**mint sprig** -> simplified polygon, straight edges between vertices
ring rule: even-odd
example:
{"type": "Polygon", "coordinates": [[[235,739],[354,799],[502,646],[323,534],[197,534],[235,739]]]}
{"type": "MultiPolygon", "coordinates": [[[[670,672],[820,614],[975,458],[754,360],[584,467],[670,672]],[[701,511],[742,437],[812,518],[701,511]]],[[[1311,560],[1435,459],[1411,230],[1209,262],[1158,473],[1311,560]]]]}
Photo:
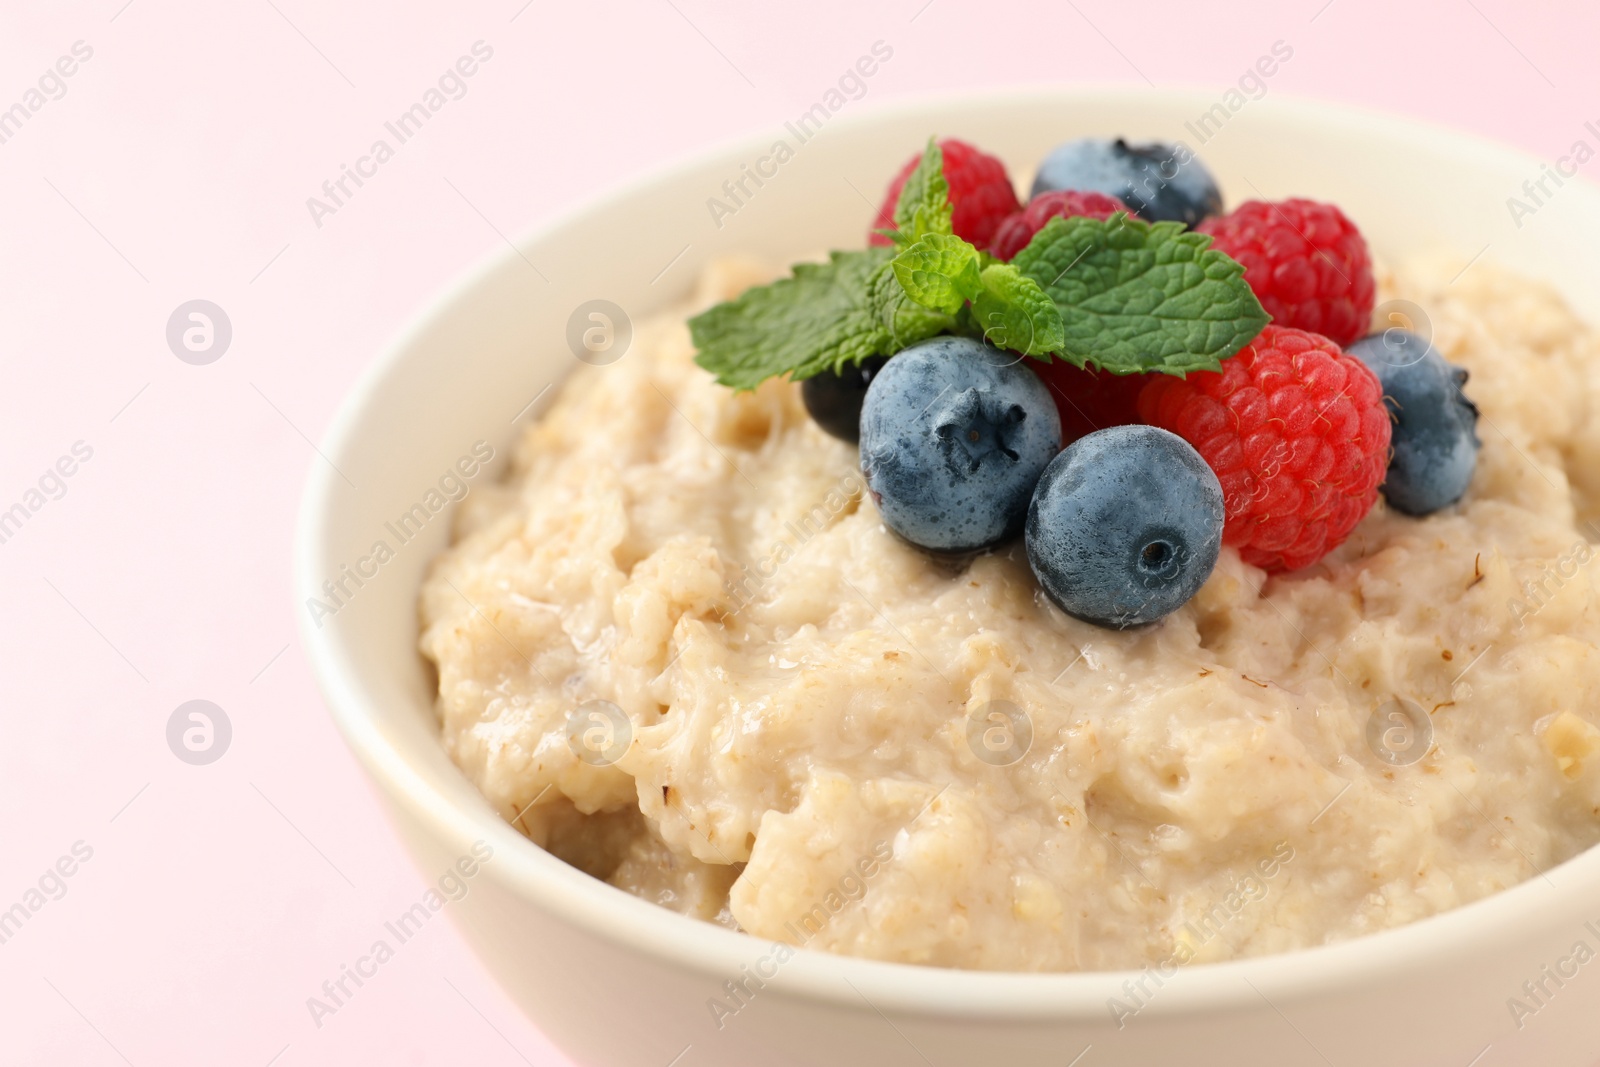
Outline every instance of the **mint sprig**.
{"type": "Polygon", "coordinates": [[[1211,245],[1210,236],[1185,230],[1179,222],[1148,223],[1121,213],[1106,221],[1078,218],[1053,218],[1011,262],[1014,267],[1037,283],[1061,310],[1064,332],[1062,352],[1071,363],[1095,366],[1117,374],[1158,371],[1180,375],[1191,370],[1220,370],[1220,362],[1253,340],[1271,319],[1244,279],[1244,266],[1211,245]]]}
{"type": "Polygon", "coordinates": [[[1007,268],[997,270],[993,258],[952,233],[948,183],[942,172],[942,151],[932,138],[904,185],[896,206],[897,230],[889,233],[901,248],[890,266],[910,301],[946,315],[957,315],[970,301],[971,311],[962,321],[992,343],[1043,358],[1062,347],[1062,328],[1059,313],[1035,281],[1007,268]]]}
{"type": "Polygon", "coordinates": [[[831,253],[829,263],[796,265],[793,277],[750,290],[689,320],[699,364],[733,389],[752,389],[771,376],[806,379],[876,355],[892,355],[911,344],[942,333],[963,333],[1044,361],[1057,358],[1119,374],[1213,369],[1255,337],[1270,319],[1243,279],[1244,267],[1210,245],[1210,238],[1169,222],[1149,224],[1121,212],[1108,220],[1052,219],[1009,264],[1001,263],[951,232],[952,213],[939,145],[931,139],[897,199],[894,230],[880,230],[895,247],[831,253]]]}

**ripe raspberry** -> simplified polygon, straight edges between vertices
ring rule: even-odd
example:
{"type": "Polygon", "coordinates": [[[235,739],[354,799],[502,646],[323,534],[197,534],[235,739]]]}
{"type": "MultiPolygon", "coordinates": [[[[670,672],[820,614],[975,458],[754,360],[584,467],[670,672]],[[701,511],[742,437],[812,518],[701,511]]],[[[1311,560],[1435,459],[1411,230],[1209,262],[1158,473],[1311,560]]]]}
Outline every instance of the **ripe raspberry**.
{"type": "Polygon", "coordinates": [[[1103,193],[1060,190],[1041,193],[1033,197],[1026,206],[1004,219],[996,230],[989,247],[990,253],[1002,260],[1010,261],[1052,217],[1085,217],[1095,219],[1107,219],[1117,212],[1129,210],[1121,200],[1103,193]]]}
{"type": "Polygon", "coordinates": [[[1222,372],[1193,372],[1185,379],[1156,374],[1140,395],[1137,408],[1144,421],[1177,433],[1197,449],[1218,476],[1226,501],[1223,543],[1237,546],[1243,560],[1271,571],[1305,568],[1339,545],[1372,507],[1387,467],[1391,428],[1376,376],[1361,362],[1319,335],[1270,324],[1255,341],[1224,362],[1222,372]]]}
{"type": "Polygon", "coordinates": [[[1030,362],[1029,366],[1049,386],[1060,415],[1063,447],[1097,430],[1141,422],[1136,404],[1142,388],[1154,375],[1137,374],[1117,375],[1078,367],[1058,359],[1049,363],[1030,362]]]}
{"type": "Polygon", "coordinates": [[[1228,215],[1203,221],[1196,229],[1212,236],[1216,247],[1246,266],[1246,280],[1277,325],[1320,333],[1342,347],[1367,334],[1376,293],[1367,244],[1354,224],[1335,206],[1304,199],[1291,199],[1278,203],[1247,201],[1228,215]]]}
{"type": "MultiPolygon", "coordinates": [[[[999,223],[1019,207],[1014,188],[1003,164],[999,159],[959,140],[946,139],[939,142],[943,155],[943,172],[949,187],[949,196],[952,207],[952,229],[956,235],[980,248],[987,247],[999,223]]],[[[922,157],[920,151],[910,159],[890,184],[869,238],[869,245],[886,245],[892,242],[874,231],[894,228],[894,211],[902,188],[922,157]]]]}

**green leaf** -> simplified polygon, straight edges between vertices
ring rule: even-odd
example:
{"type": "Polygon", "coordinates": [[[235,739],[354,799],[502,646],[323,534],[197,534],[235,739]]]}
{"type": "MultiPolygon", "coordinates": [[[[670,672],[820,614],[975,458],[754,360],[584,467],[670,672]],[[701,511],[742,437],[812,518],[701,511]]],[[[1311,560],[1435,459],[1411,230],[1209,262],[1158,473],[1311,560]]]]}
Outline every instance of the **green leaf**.
{"type": "Polygon", "coordinates": [[[932,233],[925,235],[895,256],[891,266],[895,276],[911,299],[928,308],[951,315],[959,310],[966,301],[975,298],[982,289],[979,254],[972,245],[958,237],[932,233]]]}
{"type": "Polygon", "coordinates": [[[877,247],[863,251],[833,252],[827,264],[796,264],[793,277],[748,290],[735,300],[719,304],[689,320],[690,333],[698,351],[695,362],[715,375],[719,382],[737,390],[751,390],[767,378],[787,374],[796,381],[878,354],[889,354],[890,334],[877,317],[870,297],[871,281],[893,254],[892,249],[877,247]]]}
{"type": "Polygon", "coordinates": [[[952,234],[952,209],[949,199],[949,186],[943,172],[942,150],[934,139],[930,138],[921,158],[903,186],[896,203],[894,219],[899,235],[897,243],[913,243],[928,234],[952,234]]]}
{"type": "Polygon", "coordinates": [[[869,285],[869,304],[874,318],[887,337],[880,354],[892,354],[919,341],[954,329],[957,321],[953,316],[923,306],[912,299],[898,280],[891,264],[885,264],[873,277],[869,285]]]}
{"type": "Polygon", "coordinates": [[[1024,275],[1034,280],[1060,309],[1066,358],[1078,366],[1093,365],[1118,374],[1159,371],[1181,375],[1189,370],[1218,370],[1221,362],[1254,339],[1271,319],[1244,280],[1244,266],[1210,246],[1212,240],[1175,222],[1147,223],[1120,213],[1107,220],[1053,218],[1011,262],[1024,275]]]}
{"type": "Polygon", "coordinates": [[[1013,264],[993,264],[982,270],[982,289],[972,303],[972,322],[990,344],[1031,356],[1048,358],[1050,354],[1061,351],[1065,345],[1063,319],[1055,303],[1033,279],[1024,275],[1013,264]]]}

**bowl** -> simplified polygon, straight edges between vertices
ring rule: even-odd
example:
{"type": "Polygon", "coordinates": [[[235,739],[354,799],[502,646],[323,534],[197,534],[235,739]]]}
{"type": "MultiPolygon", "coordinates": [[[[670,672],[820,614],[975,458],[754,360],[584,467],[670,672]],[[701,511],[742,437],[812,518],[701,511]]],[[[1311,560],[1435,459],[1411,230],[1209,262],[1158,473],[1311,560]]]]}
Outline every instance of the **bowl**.
{"type": "Polygon", "coordinates": [[[802,949],[774,969],[768,942],[669,912],[584,875],[536,847],[503,821],[445,755],[438,738],[431,670],[418,654],[416,597],[425,565],[447,543],[450,513],[427,494],[475,448],[494,457],[470,484],[498,477],[520,422],[536,417],[574,361],[568,322],[585,302],[608,299],[636,320],[685,297],[700,267],[724,253],[748,253],[785,263],[828,247],[859,247],[886,179],[931,132],[971,139],[1023,169],[1069,137],[1119,134],[1189,143],[1219,178],[1228,200],[1303,195],[1336,201],[1366,232],[1378,256],[1434,248],[1467,265],[1483,256],[1553,284],[1590,321],[1600,321],[1600,189],[1570,181],[1520,226],[1506,204],[1541,161],[1489,142],[1381,115],[1270,96],[1238,105],[1207,94],[1100,88],[1023,91],[942,99],[831,117],[802,143],[790,126],[713,151],[596,200],[485,262],[426,309],[369,370],[335,419],[306,487],[297,535],[296,600],[305,646],[329,707],[429,880],[456,866],[465,893],[444,906],[511,997],[575,1061],[596,1065],[745,1065],[762,1062],[856,1065],[1210,1065],[1360,1064],[1366,1067],[1589,1064],[1600,1048],[1600,1017],[1590,1009],[1600,976],[1572,972],[1578,942],[1600,949],[1600,850],[1593,850],[1496,896],[1399,929],[1295,953],[1184,968],[1167,978],[1152,972],[1032,974],[960,971],[839,957],[802,949]],[[709,204],[782,138],[794,152],[729,213],[709,204]],[[1111,1004],[1138,991],[1145,1008],[1118,1023],[1111,1004]],[[1512,997],[1537,1011],[1513,1012],[1512,997]]]}

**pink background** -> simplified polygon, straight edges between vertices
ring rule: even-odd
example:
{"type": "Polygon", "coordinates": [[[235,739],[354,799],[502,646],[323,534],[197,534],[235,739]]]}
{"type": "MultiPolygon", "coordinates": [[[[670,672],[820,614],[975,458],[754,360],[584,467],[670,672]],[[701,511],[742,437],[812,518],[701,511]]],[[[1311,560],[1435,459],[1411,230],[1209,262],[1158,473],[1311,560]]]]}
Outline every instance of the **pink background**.
{"type": "Polygon", "coordinates": [[[714,0],[557,4],[542,0],[319,4],[303,0],[93,0],[0,12],[0,109],[11,106],[80,39],[94,54],[0,151],[0,359],[0,511],[12,505],[80,439],[94,453],[0,550],[5,744],[0,745],[0,911],[16,902],[79,840],[94,853],[0,950],[0,1062],[46,1064],[559,1064],[565,1062],[494,986],[446,922],[431,923],[319,1029],[305,1003],[424,890],[322,706],[297,644],[289,586],[290,531],[312,449],[354,378],[411,313],[469,265],[583,197],[714,142],[775,126],[809,107],[875,39],[895,49],[853,111],[929,91],[1075,80],[1193,86],[1219,94],[1279,38],[1295,48],[1269,91],[1357,102],[1476,131],[1554,160],[1600,115],[1600,8],[1481,0],[1420,3],[1362,0],[1211,4],[831,0],[783,6],[714,0]],[[454,100],[319,229],[305,204],[478,39],[494,53],[454,100]],[[222,706],[234,727],[231,748],[211,766],[187,766],[167,748],[165,724],[177,705],[201,697],[222,706]],[[196,297],[221,304],[234,326],[231,348],[206,367],[178,361],[164,339],[172,309],[196,297]]]}

